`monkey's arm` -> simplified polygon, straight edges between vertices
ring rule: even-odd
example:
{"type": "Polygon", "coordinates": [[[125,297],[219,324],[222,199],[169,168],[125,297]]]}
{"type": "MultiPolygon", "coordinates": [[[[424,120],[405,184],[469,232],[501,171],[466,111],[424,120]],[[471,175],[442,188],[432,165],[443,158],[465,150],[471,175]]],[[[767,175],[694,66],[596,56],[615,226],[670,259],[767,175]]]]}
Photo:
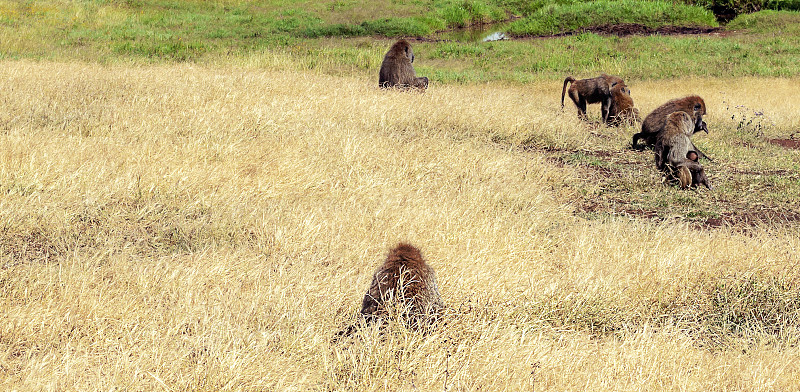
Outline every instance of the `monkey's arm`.
{"type": "Polygon", "coordinates": [[[713,159],[712,159],[700,150],[692,143],[691,144],[689,148],[689,149],[694,151],[697,153],[698,157],[698,158],[702,158],[706,159],[711,162],[713,162],[713,159]]]}
{"type": "Polygon", "coordinates": [[[655,163],[658,170],[663,171],[665,167],[666,159],[665,159],[668,154],[668,149],[664,145],[659,142],[658,141],[654,147],[654,151],[655,163]]]}
{"type": "Polygon", "coordinates": [[[703,166],[698,163],[685,158],[681,161],[671,163],[676,167],[685,167],[694,172],[700,172],[704,171],[703,166]]]}

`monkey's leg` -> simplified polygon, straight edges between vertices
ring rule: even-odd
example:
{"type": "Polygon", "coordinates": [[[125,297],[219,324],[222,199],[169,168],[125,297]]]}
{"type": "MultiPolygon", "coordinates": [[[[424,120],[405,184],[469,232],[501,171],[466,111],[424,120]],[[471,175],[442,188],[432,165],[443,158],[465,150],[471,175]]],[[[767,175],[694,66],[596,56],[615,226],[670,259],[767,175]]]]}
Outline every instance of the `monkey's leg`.
{"type": "Polygon", "coordinates": [[[581,98],[576,104],[578,108],[578,117],[584,120],[588,120],[587,113],[586,115],[587,108],[587,104],[585,100],[586,99],[581,98]]]}
{"type": "Polygon", "coordinates": [[[609,111],[611,104],[611,97],[608,98],[603,100],[601,104],[601,108],[602,122],[604,123],[608,123],[609,111]]]}

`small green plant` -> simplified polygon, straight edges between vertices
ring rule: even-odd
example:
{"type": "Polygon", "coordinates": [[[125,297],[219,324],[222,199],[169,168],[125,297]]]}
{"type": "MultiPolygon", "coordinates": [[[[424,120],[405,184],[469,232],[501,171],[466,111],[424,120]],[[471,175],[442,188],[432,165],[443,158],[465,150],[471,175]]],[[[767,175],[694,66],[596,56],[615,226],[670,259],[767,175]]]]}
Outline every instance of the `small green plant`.
{"type": "Polygon", "coordinates": [[[730,112],[731,119],[736,123],[736,128],[740,133],[752,136],[756,138],[763,138],[765,129],[776,126],[774,122],[760,110],[752,109],[744,105],[732,105],[725,99],[722,101],[726,111],[730,112]]]}

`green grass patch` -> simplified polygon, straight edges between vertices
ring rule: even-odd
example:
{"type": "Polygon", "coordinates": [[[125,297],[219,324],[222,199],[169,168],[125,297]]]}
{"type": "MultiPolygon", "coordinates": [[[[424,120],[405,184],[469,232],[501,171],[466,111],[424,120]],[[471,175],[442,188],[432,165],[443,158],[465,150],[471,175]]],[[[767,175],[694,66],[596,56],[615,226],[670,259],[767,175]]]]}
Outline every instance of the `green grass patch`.
{"type": "Polygon", "coordinates": [[[684,0],[685,3],[692,4],[712,10],[724,16],[731,15],[738,15],[760,10],[789,10],[800,11],[800,0],[684,0]]]}
{"type": "Polygon", "coordinates": [[[637,1],[633,0],[613,1],[602,0],[589,2],[576,2],[565,4],[550,4],[538,10],[531,15],[511,23],[507,32],[515,36],[546,35],[575,31],[585,27],[625,23],[637,23],[653,28],[670,25],[679,26],[717,26],[717,22],[711,12],[700,7],[661,1],[637,1]]]}
{"type": "MultiPolygon", "coordinates": [[[[40,1],[24,2],[0,1],[0,60],[21,58],[110,62],[227,62],[270,54],[282,57],[285,66],[339,75],[343,70],[372,73],[390,44],[375,37],[424,36],[437,37],[437,33],[454,27],[498,21],[512,15],[524,17],[508,24],[507,34],[549,34],[592,25],[614,23],[640,23],[646,25],[716,25],[711,14],[700,7],[659,1],[508,1],[436,0],[415,3],[342,1],[332,3],[261,1],[248,2],[232,0],[221,2],[147,0],[119,2],[97,1],[68,2],[40,1]]],[[[544,78],[559,79],[565,74],[596,74],[604,71],[629,78],[654,79],[688,76],[749,76],[792,77],[800,74],[800,13],[766,11],[738,17],[730,26],[742,32],[727,36],[603,36],[591,33],[547,39],[488,42],[414,42],[418,71],[437,83],[479,83],[497,81],[524,83],[544,78]]]]}
{"type": "Polygon", "coordinates": [[[762,33],[777,32],[789,34],[800,34],[800,13],[788,11],[777,11],[767,10],[749,14],[740,15],[728,24],[727,28],[732,30],[741,29],[745,29],[755,33],[762,33]]]}

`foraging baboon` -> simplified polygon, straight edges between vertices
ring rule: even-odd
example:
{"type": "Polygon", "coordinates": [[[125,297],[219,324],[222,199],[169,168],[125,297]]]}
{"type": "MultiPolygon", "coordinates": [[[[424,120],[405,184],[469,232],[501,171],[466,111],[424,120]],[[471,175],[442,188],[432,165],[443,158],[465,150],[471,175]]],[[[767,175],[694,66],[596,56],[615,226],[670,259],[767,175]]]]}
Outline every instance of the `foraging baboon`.
{"type": "MultiPolygon", "coordinates": [[[[637,149],[639,140],[644,139],[647,146],[655,144],[658,134],[664,130],[667,124],[667,118],[671,113],[681,111],[686,112],[691,118],[694,124],[692,130],[692,134],[702,130],[708,132],[706,125],[702,118],[706,113],[706,106],[704,100],[700,97],[696,95],[692,95],[684,97],[673,99],[660,106],[651,112],[644,120],[642,124],[642,132],[633,135],[632,146],[637,149]]],[[[701,158],[707,158],[698,148],[693,148],[701,158]]]]}
{"type": "Polygon", "coordinates": [[[418,249],[410,244],[402,243],[389,252],[385,261],[374,274],[369,288],[362,302],[361,314],[370,322],[387,311],[386,306],[387,301],[393,300],[395,304],[401,305],[409,317],[419,326],[419,321],[437,314],[443,307],[433,269],[426,263],[418,249]]]}
{"type": "Polygon", "coordinates": [[[410,44],[405,40],[402,39],[394,43],[384,57],[379,73],[379,86],[382,88],[389,88],[393,87],[404,88],[414,87],[424,90],[428,87],[428,77],[417,77],[412,64],[415,58],[410,44]]]}
{"type": "Polygon", "coordinates": [[[624,82],[620,77],[605,74],[601,74],[599,77],[577,80],[570,76],[565,78],[562,90],[562,109],[564,106],[564,97],[566,92],[577,107],[579,117],[583,119],[587,119],[586,112],[587,104],[601,103],[601,110],[602,120],[604,123],[608,121],[609,111],[612,101],[611,88],[618,84],[624,84],[624,82]],[[567,89],[567,84],[572,83],[568,90],[567,89]]]}
{"type": "Polygon", "coordinates": [[[712,188],[706,177],[703,167],[699,163],[692,159],[701,156],[696,150],[692,150],[693,145],[688,137],[694,133],[697,122],[687,113],[683,111],[676,111],[667,116],[666,123],[663,131],[658,134],[655,146],[655,162],[658,169],[666,174],[670,180],[679,180],[682,189],[695,185],[703,185],[712,190],[712,188]]]}
{"type": "Polygon", "coordinates": [[[624,84],[616,84],[610,89],[612,98],[608,116],[607,125],[613,126],[617,126],[625,124],[634,125],[641,121],[638,109],[634,108],[634,103],[630,95],[630,89],[624,84]]]}

